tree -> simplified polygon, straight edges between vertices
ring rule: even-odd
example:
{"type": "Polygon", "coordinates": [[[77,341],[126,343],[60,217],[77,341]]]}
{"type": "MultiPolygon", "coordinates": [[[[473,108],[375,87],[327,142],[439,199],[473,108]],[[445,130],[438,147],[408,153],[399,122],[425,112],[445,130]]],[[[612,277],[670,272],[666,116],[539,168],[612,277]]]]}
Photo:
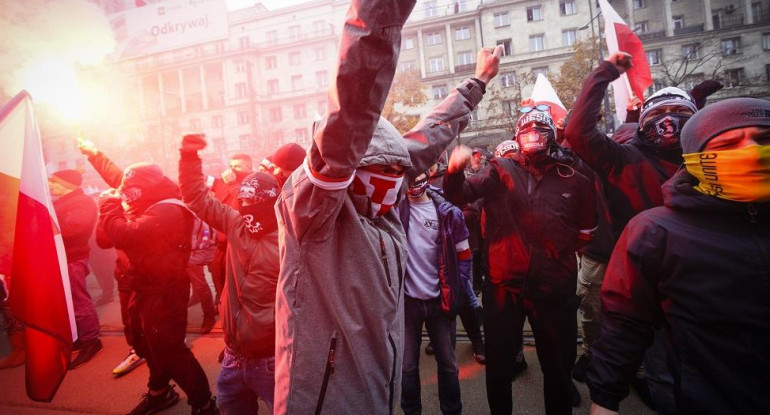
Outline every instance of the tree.
{"type": "Polygon", "coordinates": [[[419,70],[415,69],[398,72],[395,76],[383,109],[382,116],[392,123],[402,134],[408,131],[417,124],[420,118],[419,114],[410,113],[409,109],[419,108],[427,102],[428,98],[423,89],[419,70]]]}
{"type": "Polygon", "coordinates": [[[523,98],[523,90],[526,86],[533,85],[536,78],[533,73],[519,70],[513,70],[500,75],[508,77],[505,81],[501,78],[492,85],[487,86],[488,94],[484,101],[487,103],[486,111],[487,117],[486,128],[503,130],[508,137],[512,136],[515,131],[516,123],[519,115],[517,110],[523,98]]]}
{"type": "Polygon", "coordinates": [[[568,110],[573,106],[582,89],[584,81],[588,76],[599,64],[599,48],[598,39],[595,35],[584,40],[575,42],[572,46],[573,54],[571,58],[563,63],[556,79],[551,82],[558,95],[568,110]]]}

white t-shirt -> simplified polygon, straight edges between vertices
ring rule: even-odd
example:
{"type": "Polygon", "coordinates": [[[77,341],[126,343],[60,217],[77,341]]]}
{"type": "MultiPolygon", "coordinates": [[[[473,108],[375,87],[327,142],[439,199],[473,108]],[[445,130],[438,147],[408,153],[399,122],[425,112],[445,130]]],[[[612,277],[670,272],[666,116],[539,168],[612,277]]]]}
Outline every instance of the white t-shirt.
{"type": "Polygon", "coordinates": [[[440,292],[438,273],[438,260],[440,244],[439,223],[437,209],[431,200],[424,202],[410,202],[410,210],[409,227],[407,237],[408,252],[407,265],[407,271],[405,281],[405,293],[413,298],[424,300],[434,299],[439,296],[440,292]]]}

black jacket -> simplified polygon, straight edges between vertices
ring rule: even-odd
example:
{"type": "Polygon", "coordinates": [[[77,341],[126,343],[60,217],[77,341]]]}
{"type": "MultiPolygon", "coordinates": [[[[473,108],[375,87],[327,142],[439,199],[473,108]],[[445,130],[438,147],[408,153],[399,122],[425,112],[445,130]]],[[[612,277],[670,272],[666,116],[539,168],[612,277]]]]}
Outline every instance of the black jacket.
{"type": "Polygon", "coordinates": [[[488,255],[490,281],[495,284],[505,285],[530,297],[548,296],[554,298],[574,296],[577,276],[575,252],[581,248],[585,241],[580,239],[580,231],[592,229],[596,226],[595,190],[592,181],[571,167],[553,163],[543,171],[543,177],[538,181],[530,171],[512,160],[505,158],[495,158],[479,173],[466,179],[462,171],[447,174],[444,187],[448,200],[456,205],[471,202],[483,197],[486,217],[484,223],[484,245],[488,255]]]}
{"type": "Polygon", "coordinates": [[[88,259],[90,250],[89,241],[94,229],[97,219],[97,208],[95,203],[92,198],[84,194],[83,190],[78,188],[54,201],[53,206],[57,216],[65,249],[68,263],[84,259],[88,259]]]}
{"type": "Polygon", "coordinates": [[[592,346],[593,354],[588,373],[588,381],[593,401],[609,409],[617,409],[617,403],[628,394],[628,381],[636,370],[646,348],[653,340],[653,327],[663,329],[669,352],[670,368],[675,377],[677,412],[685,414],[770,414],[770,400],[767,396],[770,368],[770,203],[754,205],[723,200],[697,193],[692,187],[693,178],[683,169],[664,186],[665,205],[641,213],[629,223],[617,244],[607,270],[601,296],[604,317],[600,337],[592,346]]]}
{"type": "Polygon", "coordinates": [[[619,77],[619,73],[611,63],[604,61],[589,75],[575,104],[565,131],[566,139],[575,153],[598,174],[603,181],[604,189],[608,201],[614,237],[618,237],[629,220],[639,212],[664,204],[660,186],[674,174],[682,163],[681,148],[663,148],[644,144],[639,134],[621,145],[597,130],[597,118],[601,110],[601,103],[608,84],[619,77]]]}

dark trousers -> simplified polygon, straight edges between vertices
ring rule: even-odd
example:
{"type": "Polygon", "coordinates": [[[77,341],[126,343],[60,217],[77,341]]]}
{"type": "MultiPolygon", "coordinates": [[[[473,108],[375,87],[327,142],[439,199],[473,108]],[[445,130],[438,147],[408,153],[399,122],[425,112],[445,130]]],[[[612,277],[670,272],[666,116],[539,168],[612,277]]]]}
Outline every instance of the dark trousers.
{"type": "Polygon", "coordinates": [[[208,266],[209,272],[211,273],[212,279],[215,289],[215,298],[214,302],[218,306],[220,302],[225,280],[226,270],[226,249],[227,245],[218,243],[216,252],[213,260],[208,266]]]}
{"type": "MultiPolygon", "coordinates": [[[[482,324],[481,308],[475,309],[470,306],[466,303],[463,303],[459,308],[458,315],[469,339],[471,341],[474,353],[484,352],[484,345],[483,336],[481,328],[482,324]]],[[[455,336],[453,336],[453,346],[455,343],[455,336]]]]}
{"type": "Polygon", "coordinates": [[[420,300],[404,295],[405,330],[404,335],[404,355],[402,367],[402,390],[401,405],[405,415],[422,414],[419,366],[421,335],[424,323],[435,352],[438,375],[438,390],[440,407],[442,414],[460,414],[462,410],[458,369],[452,340],[456,319],[441,313],[440,298],[429,300],[420,300]]]}
{"type": "Polygon", "coordinates": [[[68,263],[68,270],[74,314],[77,328],[78,339],[85,342],[98,339],[100,335],[100,325],[95,307],[86,285],[86,278],[89,273],[88,259],[83,259],[68,263]]]}
{"type": "Polygon", "coordinates": [[[576,345],[577,329],[576,316],[578,301],[577,296],[555,299],[530,299],[508,288],[485,282],[483,300],[486,349],[486,383],[488,404],[492,415],[504,414],[509,415],[513,411],[512,388],[516,355],[522,341],[522,330],[525,318],[528,318],[536,341],[536,350],[544,379],[544,394],[546,415],[572,414],[572,403],[570,371],[576,356],[576,345]]]}
{"type": "Polygon", "coordinates": [[[188,396],[188,403],[194,407],[201,407],[209,401],[211,393],[206,375],[201,366],[184,342],[186,333],[187,317],[188,288],[185,284],[177,288],[160,293],[144,293],[132,292],[129,305],[129,312],[133,346],[138,355],[146,359],[150,372],[148,387],[152,390],[162,390],[173,379],[188,396]]]}

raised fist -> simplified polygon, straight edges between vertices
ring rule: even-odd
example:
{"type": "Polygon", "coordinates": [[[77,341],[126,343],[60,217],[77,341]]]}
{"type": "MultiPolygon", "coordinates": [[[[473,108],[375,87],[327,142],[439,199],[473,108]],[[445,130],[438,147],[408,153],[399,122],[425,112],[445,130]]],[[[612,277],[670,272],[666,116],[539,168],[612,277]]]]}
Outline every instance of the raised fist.
{"type": "Polygon", "coordinates": [[[182,151],[196,152],[205,148],[207,144],[205,138],[205,134],[199,133],[194,134],[188,134],[184,135],[182,141],[180,150],[182,151]]]}

